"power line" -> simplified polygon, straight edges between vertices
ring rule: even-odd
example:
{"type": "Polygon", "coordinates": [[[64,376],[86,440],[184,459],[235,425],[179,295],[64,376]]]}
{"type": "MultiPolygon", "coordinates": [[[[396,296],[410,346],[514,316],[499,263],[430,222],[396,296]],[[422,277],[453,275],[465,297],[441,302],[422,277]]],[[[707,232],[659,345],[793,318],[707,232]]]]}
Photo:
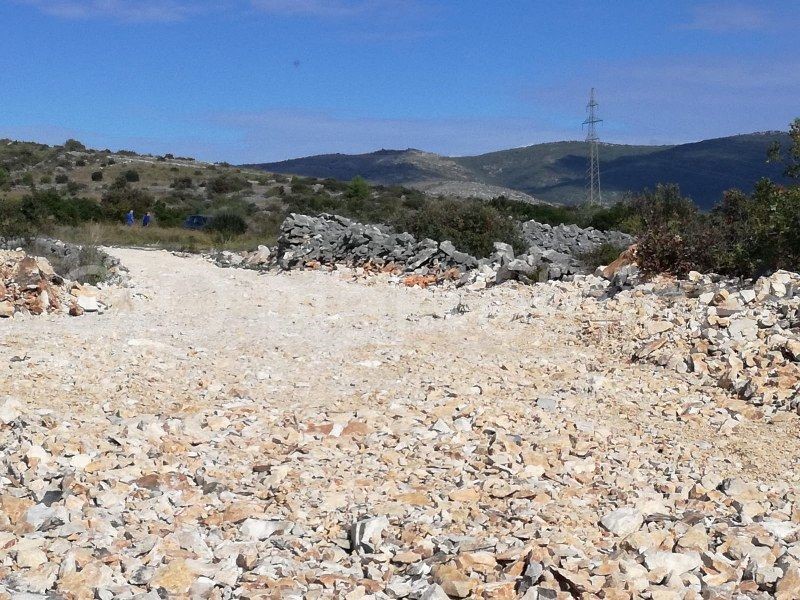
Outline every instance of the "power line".
{"type": "Polygon", "coordinates": [[[597,118],[597,110],[598,104],[595,98],[595,88],[591,89],[589,104],[587,104],[588,117],[582,124],[587,127],[587,134],[586,138],[589,148],[589,157],[588,180],[587,203],[593,205],[601,203],[600,173],[599,164],[599,138],[596,131],[596,124],[602,122],[602,119],[597,118]]]}

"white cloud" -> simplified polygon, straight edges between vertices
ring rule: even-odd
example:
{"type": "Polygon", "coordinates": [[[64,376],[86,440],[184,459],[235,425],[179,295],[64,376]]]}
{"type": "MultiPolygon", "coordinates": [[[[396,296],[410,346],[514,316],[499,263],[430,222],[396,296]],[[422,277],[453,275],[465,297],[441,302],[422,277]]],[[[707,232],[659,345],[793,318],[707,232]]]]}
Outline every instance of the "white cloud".
{"type": "Polygon", "coordinates": [[[272,14],[280,15],[325,18],[331,17],[338,18],[348,18],[366,15],[407,13],[417,9],[416,3],[412,0],[251,0],[252,6],[261,11],[272,14]]]}
{"type": "Polygon", "coordinates": [[[180,21],[197,14],[208,11],[212,8],[212,4],[204,1],[172,0],[16,0],[20,3],[32,6],[44,13],[55,17],[84,20],[103,18],[126,22],[167,22],[180,21]]]}
{"type": "Polygon", "coordinates": [[[259,14],[264,16],[332,19],[348,20],[360,17],[388,20],[418,15],[425,13],[416,0],[12,0],[19,4],[31,6],[50,16],[67,19],[85,20],[96,19],[109,19],[122,22],[171,22],[182,21],[197,15],[213,13],[228,13],[254,16],[259,14]]]}
{"type": "Polygon", "coordinates": [[[749,5],[725,3],[700,4],[693,8],[691,19],[679,27],[686,29],[723,33],[728,32],[759,31],[770,27],[773,23],[773,16],[763,8],[749,5]]]}

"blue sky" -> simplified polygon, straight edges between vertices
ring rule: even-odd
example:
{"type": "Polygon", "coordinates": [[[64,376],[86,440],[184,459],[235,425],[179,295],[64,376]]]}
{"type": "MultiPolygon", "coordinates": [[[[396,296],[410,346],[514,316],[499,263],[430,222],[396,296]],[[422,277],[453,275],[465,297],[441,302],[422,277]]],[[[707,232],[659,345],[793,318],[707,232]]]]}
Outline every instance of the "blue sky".
{"type": "Polygon", "coordinates": [[[797,0],[749,2],[706,2],[638,0],[107,0],[0,0],[0,136],[56,143],[73,136],[94,147],[180,154],[233,162],[268,161],[319,153],[414,147],[449,154],[469,154],[548,141],[580,138],[589,88],[596,87],[602,116],[601,139],[621,143],[674,143],[760,130],[783,129],[800,113],[800,7],[797,0]]]}

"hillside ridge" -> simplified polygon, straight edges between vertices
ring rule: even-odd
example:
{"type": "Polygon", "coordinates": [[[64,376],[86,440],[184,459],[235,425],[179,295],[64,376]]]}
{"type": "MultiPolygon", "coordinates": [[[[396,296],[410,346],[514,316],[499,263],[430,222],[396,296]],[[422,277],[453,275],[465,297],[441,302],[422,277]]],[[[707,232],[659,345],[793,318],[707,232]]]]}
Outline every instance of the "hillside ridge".
{"type": "MultiPolygon", "coordinates": [[[[415,149],[384,149],[374,152],[355,154],[324,154],[267,163],[252,163],[242,166],[280,173],[347,180],[359,175],[375,184],[411,186],[435,194],[444,189],[451,195],[523,194],[531,201],[562,204],[578,204],[584,199],[586,161],[585,142],[576,140],[543,143],[469,156],[446,156],[415,149]],[[486,186],[483,194],[477,192],[481,186],[486,186]]],[[[766,163],[767,149],[773,141],[788,143],[788,134],[776,130],[733,135],[679,144],[643,145],[603,143],[600,150],[601,176],[605,201],[611,202],[621,199],[627,192],[637,192],[660,183],[676,183],[703,208],[709,208],[722,197],[723,191],[733,188],[748,190],[763,176],[784,184],[781,165],[766,163]]]]}

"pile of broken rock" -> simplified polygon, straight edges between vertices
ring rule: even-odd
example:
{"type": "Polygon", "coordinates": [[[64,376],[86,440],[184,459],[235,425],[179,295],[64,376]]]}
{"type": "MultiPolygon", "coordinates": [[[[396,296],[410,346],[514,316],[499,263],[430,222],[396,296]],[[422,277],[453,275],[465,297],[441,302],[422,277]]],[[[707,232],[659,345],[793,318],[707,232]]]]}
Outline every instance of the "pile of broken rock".
{"type": "MultiPolygon", "coordinates": [[[[768,416],[781,409],[795,411],[800,410],[800,274],[780,271],[752,282],[741,282],[693,272],[686,281],[677,283],[676,293],[669,298],[656,295],[644,296],[640,294],[635,300],[642,315],[639,338],[643,343],[634,353],[635,359],[648,361],[685,373],[693,373],[710,385],[719,385],[760,408],[768,416]]],[[[623,304],[632,299],[619,296],[614,299],[620,310],[631,310],[623,304]]]]}
{"type": "Polygon", "coordinates": [[[633,244],[636,240],[631,236],[622,232],[612,231],[602,231],[592,227],[581,228],[574,224],[562,224],[553,226],[531,220],[522,224],[522,236],[528,246],[534,246],[541,249],[546,249],[569,255],[576,256],[592,251],[605,244],[609,244],[621,248],[625,248],[633,244]]]}
{"type": "Polygon", "coordinates": [[[70,315],[79,316],[87,312],[100,312],[106,307],[96,299],[96,289],[92,286],[75,283],[70,284],[55,272],[48,261],[41,257],[30,256],[21,251],[0,250],[0,317],[6,318],[57,312],[69,312],[70,315]]]}
{"type": "Polygon", "coordinates": [[[253,269],[257,270],[266,269],[272,264],[272,255],[270,249],[264,245],[259,245],[255,251],[249,252],[234,252],[225,250],[213,253],[208,258],[218,266],[226,268],[233,267],[253,269]]]}
{"type": "MultiPolygon", "coordinates": [[[[603,232],[593,229],[581,229],[574,225],[553,227],[532,221],[523,224],[524,238],[529,246],[524,253],[517,255],[509,244],[496,242],[491,256],[481,259],[457,250],[452,241],[418,240],[409,233],[395,233],[383,226],[361,224],[340,216],[325,214],[314,216],[290,214],[283,223],[277,249],[278,264],[283,270],[308,266],[341,264],[348,266],[372,265],[381,268],[423,276],[455,270],[463,274],[459,284],[479,288],[514,280],[529,283],[539,281],[564,279],[586,271],[580,255],[607,243],[625,247],[634,241],[629,236],[618,232],[603,232]]],[[[243,264],[248,258],[243,256],[236,260],[243,264]]]]}

